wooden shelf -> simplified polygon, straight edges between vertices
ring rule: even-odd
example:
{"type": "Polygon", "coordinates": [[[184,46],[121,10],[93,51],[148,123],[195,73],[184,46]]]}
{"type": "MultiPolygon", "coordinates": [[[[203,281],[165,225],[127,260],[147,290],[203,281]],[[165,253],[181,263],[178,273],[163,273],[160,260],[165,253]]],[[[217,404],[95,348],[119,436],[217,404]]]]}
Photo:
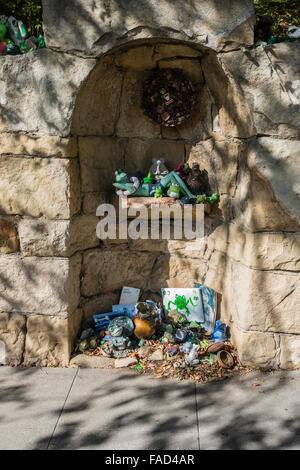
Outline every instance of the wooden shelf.
{"type": "MultiPolygon", "coordinates": [[[[129,197],[125,198],[121,198],[122,204],[122,209],[133,209],[137,211],[147,208],[148,210],[148,217],[150,216],[151,206],[154,205],[159,208],[176,208],[176,206],[182,208],[186,205],[180,201],[173,198],[167,197],[158,198],[152,197],[129,197]]],[[[111,197],[110,201],[117,209],[119,206],[119,196],[114,193],[111,197]]],[[[210,214],[211,210],[211,205],[208,203],[204,203],[204,214],[210,214]]],[[[196,213],[196,204],[191,204],[193,211],[193,217],[196,213]]],[[[129,214],[128,218],[133,218],[136,216],[130,216],[129,214]]],[[[170,218],[175,218],[172,213],[170,218]]]]}

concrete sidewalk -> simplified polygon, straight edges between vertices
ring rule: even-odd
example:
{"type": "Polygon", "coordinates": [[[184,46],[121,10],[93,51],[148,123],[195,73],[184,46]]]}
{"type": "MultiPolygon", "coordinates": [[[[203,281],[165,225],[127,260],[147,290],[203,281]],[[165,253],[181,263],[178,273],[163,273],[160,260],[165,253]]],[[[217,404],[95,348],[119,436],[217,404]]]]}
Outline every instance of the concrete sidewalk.
{"type": "Polygon", "coordinates": [[[75,449],[132,450],[140,449],[163,450],[177,449],[181,450],[218,449],[300,449],[300,371],[276,372],[269,374],[254,373],[243,377],[197,385],[135,375],[132,371],[88,369],[29,368],[23,369],[0,367],[0,449],[75,449]],[[252,386],[257,382],[261,386],[252,386]]]}

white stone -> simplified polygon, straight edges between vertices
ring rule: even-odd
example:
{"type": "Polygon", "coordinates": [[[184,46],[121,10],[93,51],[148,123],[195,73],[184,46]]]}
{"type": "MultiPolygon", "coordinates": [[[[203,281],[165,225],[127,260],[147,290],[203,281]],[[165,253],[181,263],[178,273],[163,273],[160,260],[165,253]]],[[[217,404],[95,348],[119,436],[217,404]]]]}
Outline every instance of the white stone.
{"type": "Polygon", "coordinates": [[[108,3],[103,0],[77,0],[73,7],[69,5],[68,0],[54,0],[50,2],[44,1],[43,8],[44,30],[46,43],[48,47],[64,51],[68,51],[88,56],[96,56],[116,46],[132,39],[155,38],[165,38],[189,41],[195,44],[204,44],[209,47],[218,48],[220,40],[230,39],[232,47],[237,47],[237,43],[253,43],[253,33],[254,15],[253,2],[249,0],[223,0],[221,5],[212,0],[200,0],[191,4],[187,1],[180,6],[169,0],[112,0],[108,3]]]}
{"type": "Polygon", "coordinates": [[[72,313],[77,307],[79,300],[79,291],[81,260],[81,255],[76,255],[69,259],[65,258],[59,258],[29,257],[23,258],[16,255],[2,255],[0,258],[0,270],[1,274],[0,287],[1,292],[0,301],[0,311],[11,312],[16,312],[33,313],[45,315],[58,315],[65,316],[67,312],[72,313]]]}

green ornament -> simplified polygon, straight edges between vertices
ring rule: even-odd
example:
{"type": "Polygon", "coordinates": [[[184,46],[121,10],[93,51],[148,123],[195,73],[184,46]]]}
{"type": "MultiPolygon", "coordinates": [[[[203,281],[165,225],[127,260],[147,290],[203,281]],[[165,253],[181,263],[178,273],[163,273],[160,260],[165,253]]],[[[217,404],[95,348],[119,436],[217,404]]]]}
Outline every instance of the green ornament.
{"type": "Polygon", "coordinates": [[[149,172],[146,177],[143,178],[143,182],[144,184],[147,183],[151,184],[154,183],[154,180],[150,172],[149,172]]]}
{"type": "Polygon", "coordinates": [[[171,184],[167,192],[167,195],[170,197],[177,199],[179,199],[180,195],[180,186],[178,184],[174,183],[172,184],[171,184]]]}
{"type": "Polygon", "coordinates": [[[208,196],[207,201],[211,204],[212,204],[217,201],[218,201],[219,197],[220,196],[216,193],[212,194],[209,198],[208,196]]]}
{"type": "Polygon", "coordinates": [[[1,21],[0,24],[0,41],[4,41],[3,40],[7,32],[7,28],[1,21]]]}
{"type": "Polygon", "coordinates": [[[163,196],[163,192],[161,188],[157,188],[155,191],[154,196],[156,198],[164,197],[163,196]]]}

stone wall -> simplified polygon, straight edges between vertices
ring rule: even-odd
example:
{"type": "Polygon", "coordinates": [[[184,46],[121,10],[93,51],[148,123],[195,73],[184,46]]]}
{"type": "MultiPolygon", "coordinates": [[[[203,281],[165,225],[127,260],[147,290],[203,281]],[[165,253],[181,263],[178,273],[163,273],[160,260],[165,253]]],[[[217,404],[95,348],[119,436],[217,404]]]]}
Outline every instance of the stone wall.
{"type": "Polygon", "coordinates": [[[44,1],[44,17],[47,48],[24,56],[0,57],[0,266],[0,340],[6,344],[6,362],[13,364],[67,364],[81,320],[85,325],[94,313],[108,310],[118,299],[123,284],[141,287],[145,296],[157,296],[162,285],[189,287],[194,280],[203,282],[220,293],[220,315],[227,322],[243,363],[268,367],[294,368],[300,366],[299,288],[300,233],[299,224],[299,166],[298,159],[300,134],[299,115],[299,43],[279,44],[272,48],[249,49],[245,55],[238,46],[253,42],[253,2],[222,2],[224,14],[216,16],[217,0],[205,1],[205,16],[202,2],[186,2],[180,12],[167,0],[160,2],[159,15],[155,1],[126,1],[126,15],[122,2],[86,1],[76,0],[70,9],[65,1],[44,1]],[[129,172],[137,169],[147,170],[152,158],[163,156],[171,169],[182,161],[197,161],[208,170],[211,187],[221,195],[218,207],[205,220],[205,236],[201,249],[196,252],[187,251],[185,240],[114,242],[99,243],[95,231],[98,219],[95,215],[97,206],[108,199],[114,170],[122,166],[129,172]],[[195,84],[199,98],[197,108],[189,120],[177,129],[162,128],[143,115],[140,106],[142,80],[156,67],[179,67],[195,84]]]}

